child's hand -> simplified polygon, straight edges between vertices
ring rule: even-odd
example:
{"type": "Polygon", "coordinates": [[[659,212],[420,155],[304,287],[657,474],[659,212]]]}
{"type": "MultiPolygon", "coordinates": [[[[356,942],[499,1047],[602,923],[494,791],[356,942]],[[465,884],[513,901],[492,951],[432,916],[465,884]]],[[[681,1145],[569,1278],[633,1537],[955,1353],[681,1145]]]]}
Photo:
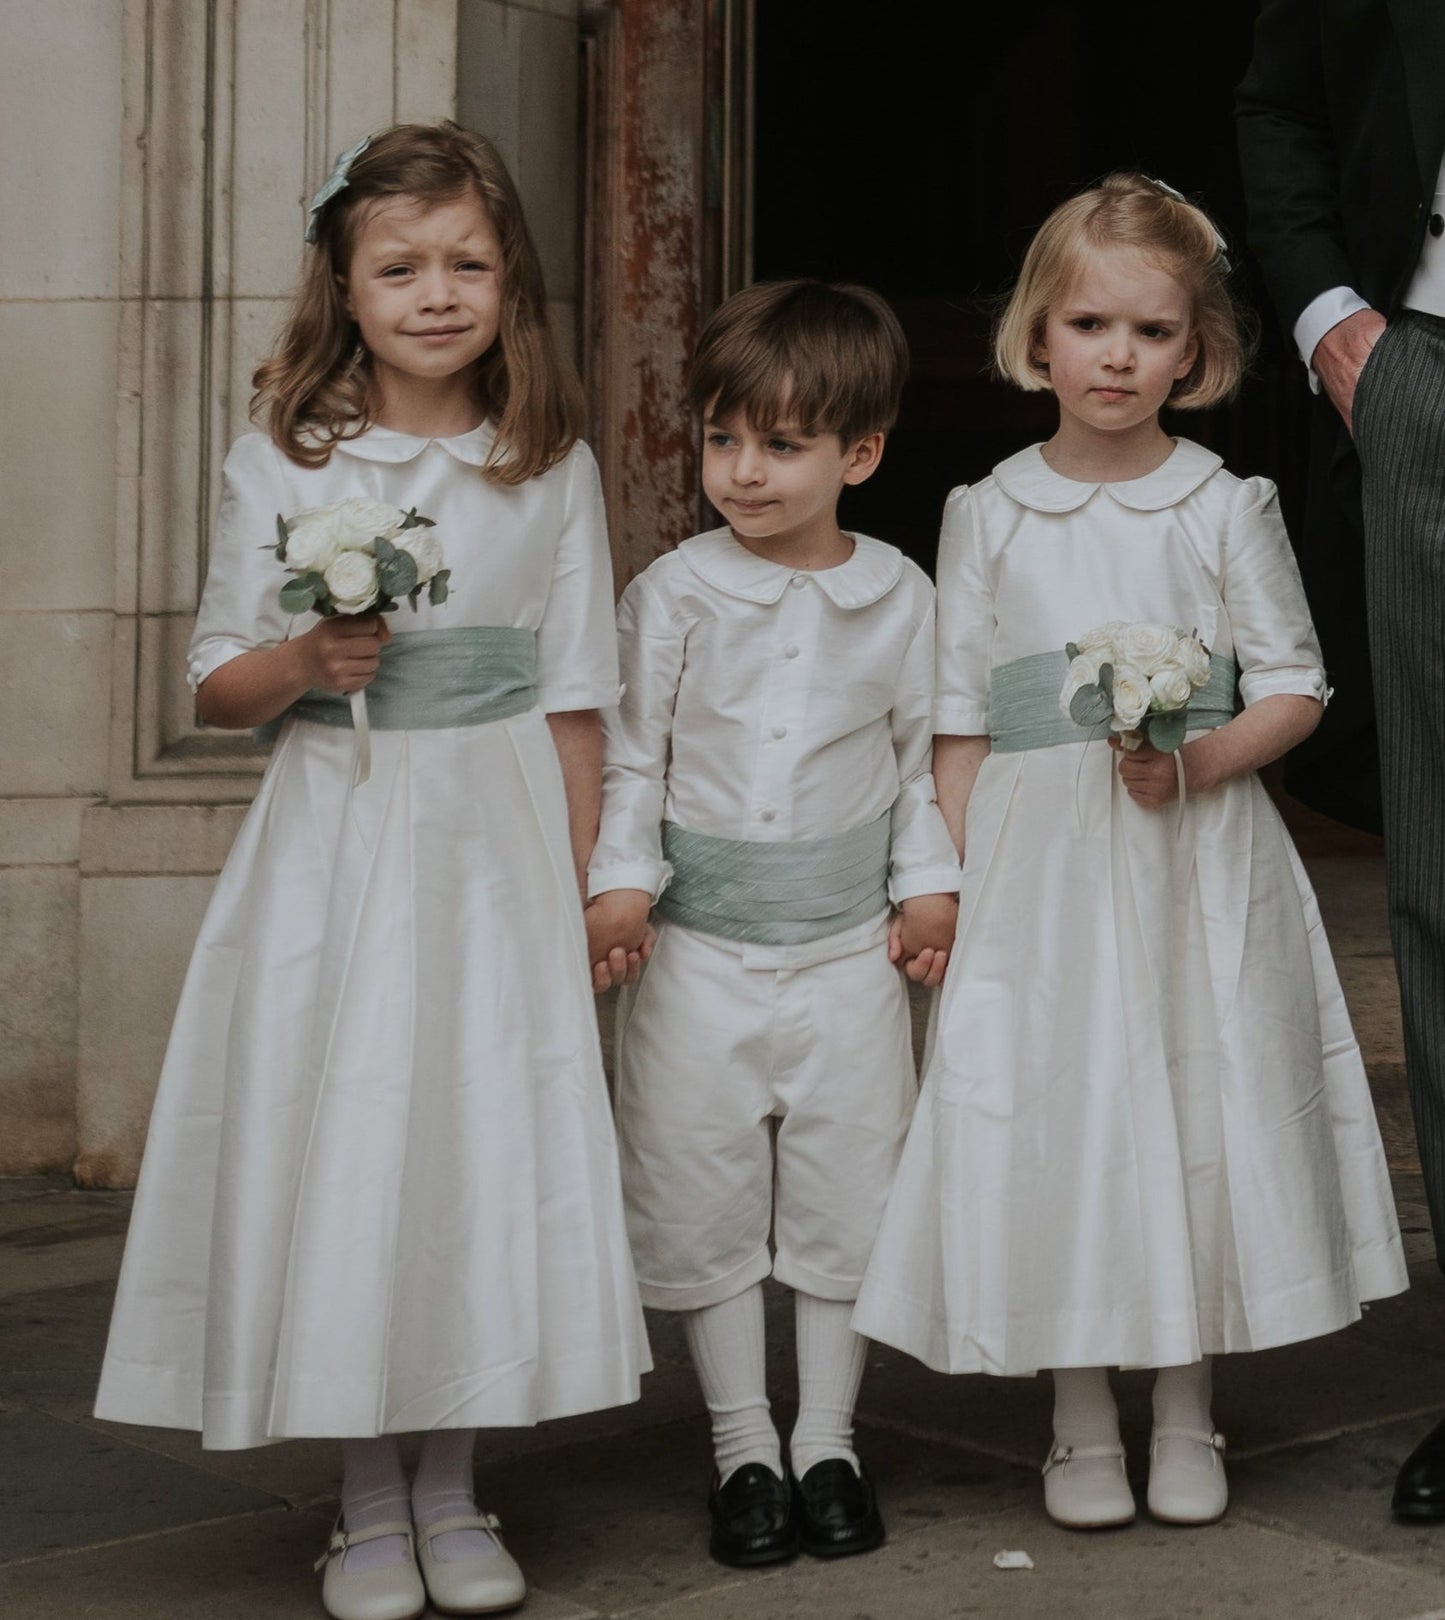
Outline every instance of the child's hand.
{"type": "Polygon", "coordinates": [[[1175,761],[1172,754],[1161,752],[1146,742],[1131,751],[1124,748],[1117,737],[1111,736],[1108,744],[1120,753],[1119,776],[1131,798],[1146,809],[1163,809],[1178,798],[1178,779],[1175,761]]]}
{"type": "Polygon", "coordinates": [[[310,686],[324,691],[348,694],[362,689],[373,680],[378,670],[381,647],[392,638],[391,628],[381,614],[322,618],[294,643],[310,686]]]}
{"type": "Polygon", "coordinates": [[[600,894],[584,908],[589,961],[592,967],[594,993],[600,993],[612,987],[636,982],[642,964],[650,954],[657,933],[650,925],[651,895],[641,890],[621,889],[600,894]]]}
{"type": "Polygon", "coordinates": [[[957,925],[958,897],[952,893],[915,896],[903,901],[890,926],[888,941],[889,962],[901,962],[908,979],[930,988],[939,986],[944,976],[957,925]]]}

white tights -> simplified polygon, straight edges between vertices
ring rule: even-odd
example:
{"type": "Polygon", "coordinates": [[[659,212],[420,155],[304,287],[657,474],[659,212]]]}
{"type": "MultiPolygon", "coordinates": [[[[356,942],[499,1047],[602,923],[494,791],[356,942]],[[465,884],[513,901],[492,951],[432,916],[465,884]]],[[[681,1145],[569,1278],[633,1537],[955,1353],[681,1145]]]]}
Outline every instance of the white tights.
{"type": "MultiPolygon", "coordinates": [[[[1119,1444],[1118,1414],[1106,1368],[1055,1369],[1054,1435],[1058,1445],[1077,1447],[1119,1444]]],[[[1211,1432],[1212,1358],[1206,1357],[1195,1363],[1158,1369],[1153,1390],[1154,1428],[1182,1428],[1211,1432]]]]}
{"type": "MultiPolygon", "coordinates": [[[[476,1433],[475,1429],[438,1429],[424,1434],[414,1480],[408,1485],[396,1436],[343,1441],[342,1513],[345,1530],[361,1531],[381,1523],[414,1521],[421,1528],[445,1518],[475,1515],[472,1463],[476,1433]]],[[[496,1548],[490,1537],[477,1530],[446,1531],[431,1543],[432,1554],[441,1562],[492,1556],[496,1548]]],[[[345,1568],[354,1574],[400,1562],[406,1553],[403,1536],[386,1536],[347,1550],[345,1568]]]]}

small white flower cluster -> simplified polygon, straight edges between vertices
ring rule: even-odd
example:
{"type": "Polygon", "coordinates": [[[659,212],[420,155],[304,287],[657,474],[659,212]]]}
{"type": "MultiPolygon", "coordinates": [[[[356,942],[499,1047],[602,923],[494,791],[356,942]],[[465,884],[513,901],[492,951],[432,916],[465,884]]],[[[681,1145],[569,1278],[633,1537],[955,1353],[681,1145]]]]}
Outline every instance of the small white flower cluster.
{"type": "Polygon", "coordinates": [[[1110,621],[1068,644],[1069,670],[1059,698],[1062,713],[1084,727],[1106,723],[1136,747],[1146,731],[1150,742],[1165,751],[1177,747],[1182,739],[1184,713],[1194,692],[1208,684],[1211,672],[1210,652],[1196,633],[1161,623],[1110,621]],[[1169,721],[1151,726],[1150,716],[1172,716],[1169,721]]]}
{"type": "Polygon", "coordinates": [[[378,501],[354,498],[302,511],[287,519],[278,515],[275,554],[295,577],[280,588],[281,606],[293,614],[314,609],[324,615],[355,615],[391,609],[402,596],[408,596],[414,609],[423,587],[434,605],[447,599],[449,574],[431,520],[378,501]]]}

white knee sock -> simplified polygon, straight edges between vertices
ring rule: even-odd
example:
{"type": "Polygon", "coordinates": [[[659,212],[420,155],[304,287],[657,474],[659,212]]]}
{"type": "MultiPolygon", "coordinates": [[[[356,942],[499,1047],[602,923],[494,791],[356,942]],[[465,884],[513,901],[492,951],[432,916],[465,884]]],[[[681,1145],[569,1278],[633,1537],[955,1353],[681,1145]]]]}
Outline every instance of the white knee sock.
{"type": "Polygon", "coordinates": [[[1112,1394],[1106,1367],[1077,1369],[1054,1369],[1053,1374],[1055,1393],[1053,1425],[1056,1443],[1061,1446],[1077,1448],[1120,1444],[1117,1407],[1112,1394]]]}
{"type": "MultiPolygon", "coordinates": [[[[447,1518],[478,1513],[474,1495],[473,1462],[476,1429],[436,1429],[423,1435],[417,1469],[411,1488],[411,1512],[419,1529],[447,1518]]],[[[430,1544],[430,1552],[440,1563],[493,1556],[496,1549],[491,1537],[478,1530],[455,1530],[436,1537],[430,1544]]]]}
{"type": "Polygon", "coordinates": [[[721,1303],[684,1313],[684,1326],[689,1348],[711,1418],[716,1463],[721,1482],[746,1463],[761,1462],[782,1478],[781,1442],[771,1419],[766,1390],[764,1310],[761,1283],[740,1294],[721,1303]]]}
{"type": "Polygon", "coordinates": [[[1212,1358],[1206,1357],[1196,1363],[1158,1369],[1153,1390],[1153,1415],[1155,1428],[1185,1428],[1210,1433],[1213,1427],[1211,1412],[1212,1392],[1212,1358]]]}
{"type": "Polygon", "coordinates": [[[790,1440],[790,1461],[794,1475],[800,1478],[815,1464],[829,1458],[843,1458],[858,1472],[859,1463],[852,1446],[854,1412],[865,1364],[868,1341],[850,1328],[853,1303],[824,1300],[799,1291],[795,1296],[795,1309],[800,1410],[790,1440]]]}
{"type": "MultiPolygon", "coordinates": [[[[343,1528],[353,1533],[382,1523],[409,1520],[411,1513],[407,1482],[401,1461],[397,1436],[342,1441],[343,1470],[342,1499],[343,1528]]],[[[347,1550],[343,1567],[350,1573],[360,1573],[402,1562],[405,1557],[406,1539],[400,1535],[382,1537],[347,1550]]]]}

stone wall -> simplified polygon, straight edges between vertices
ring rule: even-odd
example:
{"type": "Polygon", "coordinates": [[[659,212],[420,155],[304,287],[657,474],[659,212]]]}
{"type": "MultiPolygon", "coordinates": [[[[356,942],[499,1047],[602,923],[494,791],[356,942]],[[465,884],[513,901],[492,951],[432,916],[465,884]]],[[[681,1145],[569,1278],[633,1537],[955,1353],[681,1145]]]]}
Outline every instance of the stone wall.
{"type": "Polygon", "coordinates": [[[250,371],[271,342],[298,268],[304,204],[339,149],[391,119],[460,116],[493,134],[516,167],[545,258],[564,341],[573,341],[576,301],[576,0],[51,0],[0,11],[0,219],[0,347],[8,361],[0,414],[4,498],[0,520],[0,1068],[0,1174],[73,1168],[86,1185],[122,1186],[133,1180],[172,1012],[201,913],[259,774],[262,758],[245,738],[196,728],[182,657],[202,578],[220,459],[245,423],[250,371]]]}

